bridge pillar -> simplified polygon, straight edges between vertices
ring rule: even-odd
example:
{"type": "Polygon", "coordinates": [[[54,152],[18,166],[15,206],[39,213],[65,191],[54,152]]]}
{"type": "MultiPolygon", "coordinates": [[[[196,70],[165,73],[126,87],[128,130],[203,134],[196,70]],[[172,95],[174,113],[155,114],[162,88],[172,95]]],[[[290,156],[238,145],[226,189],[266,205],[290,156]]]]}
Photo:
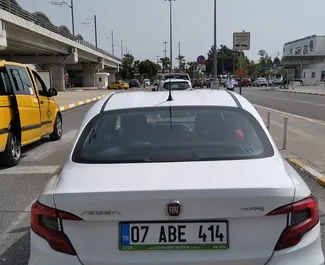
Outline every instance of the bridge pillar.
{"type": "Polygon", "coordinates": [[[119,71],[116,69],[105,69],[101,72],[109,73],[110,74],[109,79],[109,83],[112,83],[116,81],[116,73],[119,71]]]}
{"type": "Polygon", "coordinates": [[[0,50],[5,50],[7,47],[7,34],[5,28],[5,24],[1,19],[0,21],[0,50]]]}
{"type": "Polygon", "coordinates": [[[43,70],[47,70],[51,71],[52,75],[52,84],[53,88],[55,88],[60,91],[62,91],[66,89],[66,83],[64,78],[65,74],[64,67],[62,64],[49,64],[45,65],[40,65],[41,69],[43,70]]]}

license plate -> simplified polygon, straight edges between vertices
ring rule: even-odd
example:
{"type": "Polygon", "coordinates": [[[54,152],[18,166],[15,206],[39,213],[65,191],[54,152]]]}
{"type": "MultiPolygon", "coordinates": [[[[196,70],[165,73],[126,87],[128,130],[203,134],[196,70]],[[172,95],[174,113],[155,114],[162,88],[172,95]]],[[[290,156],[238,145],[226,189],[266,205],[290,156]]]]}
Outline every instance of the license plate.
{"type": "Polygon", "coordinates": [[[200,250],[223,249],[229,249],[228,238],[228,221],[213,221],[203,222],[198,221],[196,222],[156,222],[120,223],[119,241],[120,241],[119,249],[123,251],[142,250],[200,250]]]}

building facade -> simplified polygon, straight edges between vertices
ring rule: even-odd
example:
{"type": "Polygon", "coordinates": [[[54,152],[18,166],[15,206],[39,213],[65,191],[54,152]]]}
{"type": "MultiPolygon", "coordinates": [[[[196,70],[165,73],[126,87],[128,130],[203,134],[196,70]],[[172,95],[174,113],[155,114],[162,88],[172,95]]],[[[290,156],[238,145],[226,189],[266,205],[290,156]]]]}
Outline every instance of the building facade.
{"type": "Polygon", "coordinates": [[[319,36],[313,35],[293,41],[284,44],[283,49],[283,56],[281,62],[284,69],[289,69],[293,70],[294,74],[294,79],[302,81],[304,85],[315,86],[320,84],[325,78],[325,36],[319,36]]]}

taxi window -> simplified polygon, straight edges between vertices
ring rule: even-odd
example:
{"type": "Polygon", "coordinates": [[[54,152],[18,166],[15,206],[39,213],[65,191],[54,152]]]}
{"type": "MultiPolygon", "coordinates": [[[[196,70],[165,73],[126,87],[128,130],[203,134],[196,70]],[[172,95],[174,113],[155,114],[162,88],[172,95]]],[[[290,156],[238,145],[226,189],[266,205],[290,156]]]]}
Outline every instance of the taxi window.
{"type": "Polygon", "coordinates": [[[38,74],[34,71],[32,71],[33,75],[35,79],[37,88],[39,95],[44,96],[48,96],[48,90],[45,84],[38,74]]]}
{"type": "Polygon", "coordinates": [[[34,93],[33,87],[32,87],[30,78],[25,68],[18,66],[9,66],[8,68],[14,84],[15,84],[14,89],[15,87],[14,92],[15,94],[26,95],[33,95],[34,93]]]}
{"type": "Polygon", "coordinates": [[[12,87],[10,83],[9,77],[7,73],[3,67],[1,70],[0,68],[0,95],[11,95],[12,93],[12,87]]]}

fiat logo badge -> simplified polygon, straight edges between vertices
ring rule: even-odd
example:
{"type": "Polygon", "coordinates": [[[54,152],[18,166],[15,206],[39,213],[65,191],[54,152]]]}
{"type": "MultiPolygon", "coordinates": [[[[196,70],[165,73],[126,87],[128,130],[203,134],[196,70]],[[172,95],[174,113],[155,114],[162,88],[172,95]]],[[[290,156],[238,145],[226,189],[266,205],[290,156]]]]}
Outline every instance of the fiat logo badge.
{"type": "Polygon", "coordinates": [[[166,204],[165,208],[165,212],[167,216],[173,218],[177,218],[181,215],[183,211],[183,207],[181,203],[178,201],[174,200],[166,204]]]}

